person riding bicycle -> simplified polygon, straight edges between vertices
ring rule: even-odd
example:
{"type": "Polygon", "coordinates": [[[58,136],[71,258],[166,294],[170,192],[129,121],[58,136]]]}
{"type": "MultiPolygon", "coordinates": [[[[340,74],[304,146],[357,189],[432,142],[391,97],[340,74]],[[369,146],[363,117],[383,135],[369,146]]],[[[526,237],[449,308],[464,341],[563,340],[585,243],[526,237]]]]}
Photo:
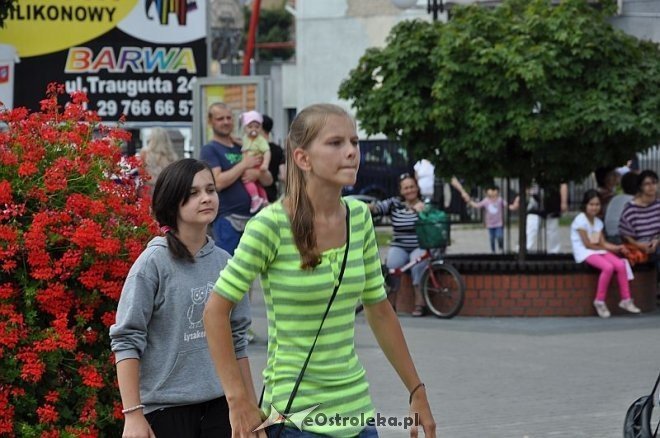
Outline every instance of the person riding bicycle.
{"type": "MultiPolygon", "coordinates": [[[[368,204],[372,215],[390,215],[393,232],[387,256],[386,264],[389,269],[399,268],[423,255],[426,251],[420,248],[415,228],[420,212],[426,207],[420,196],[420,190],[416,179],[409,174],[405,173],[399,177],[399,185],[400,197],[394,197],[368,204]]],[[[421,290],[421,277],[428,264],[428,259],[412,267],[412,280],[414,291],[414,309],[411,316],[420,317],[425,314],[426,306],[421,290]]],[[[393,277],[392,291],[397,292],[400,286],[400,277],[393,277]]]]}

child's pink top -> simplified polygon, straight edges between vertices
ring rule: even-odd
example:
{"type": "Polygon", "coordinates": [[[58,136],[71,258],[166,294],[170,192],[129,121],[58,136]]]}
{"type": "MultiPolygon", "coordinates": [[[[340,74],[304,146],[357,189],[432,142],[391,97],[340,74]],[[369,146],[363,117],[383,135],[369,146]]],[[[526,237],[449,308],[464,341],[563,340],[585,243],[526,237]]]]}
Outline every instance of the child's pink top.
{"type": "Polygon", "coordinates": [[[504,203],[502,198],[500,197],[494,200],[487,197],[476,204],[476,208],[484,208],[485,214],[485,224],[487,228],[494,228],[503,226],[503,213],[504,203]]]}

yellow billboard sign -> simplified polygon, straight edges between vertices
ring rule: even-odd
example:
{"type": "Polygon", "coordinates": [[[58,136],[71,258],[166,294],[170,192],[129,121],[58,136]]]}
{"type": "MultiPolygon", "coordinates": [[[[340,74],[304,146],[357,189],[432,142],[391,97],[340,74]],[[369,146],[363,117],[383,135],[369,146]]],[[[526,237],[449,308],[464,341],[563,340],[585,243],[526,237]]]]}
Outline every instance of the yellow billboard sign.
{"type": "Polygon", "coordinates": [[[2,34],[2,43],[13,45],[17,50],[21,57],[36,56],[55,52],[87,42],[115,28],[138,4],[138,0],[22,0],[15,3],[8,14],[2,34]]]}

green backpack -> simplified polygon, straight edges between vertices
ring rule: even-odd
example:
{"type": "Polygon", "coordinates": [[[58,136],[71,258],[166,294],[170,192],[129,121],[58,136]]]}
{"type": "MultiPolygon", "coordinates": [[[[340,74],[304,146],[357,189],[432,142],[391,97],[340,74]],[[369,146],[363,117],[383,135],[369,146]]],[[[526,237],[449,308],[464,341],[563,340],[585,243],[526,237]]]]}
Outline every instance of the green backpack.
{"type": "Polygon", "coordinates": [[[418,220],[416,226],[416,231],[420,247],[425,249],[440,248],[450,245],[450,221],[445,212],[428,205],[425,209],[418,214],[418,220]]]}

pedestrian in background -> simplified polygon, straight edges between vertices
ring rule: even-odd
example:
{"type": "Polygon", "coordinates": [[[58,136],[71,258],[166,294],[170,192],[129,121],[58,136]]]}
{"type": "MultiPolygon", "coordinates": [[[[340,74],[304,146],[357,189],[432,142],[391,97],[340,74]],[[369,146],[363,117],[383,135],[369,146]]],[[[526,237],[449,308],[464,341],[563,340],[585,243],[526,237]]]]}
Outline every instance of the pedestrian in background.
{"type": "Polygon", "coordinates": [[[168,131],[160,127],[156,127],[151,130],[146,146],[140,152],[140,157],[150,178],[146,183],[151,192],[160,174],[165,167],[179,159],[174,149],[168,131]]]}
{"type": "MultiPolygon", "coordinates": [[[[419,212],[425,209],[425,204],[420,197],[420,189],[414,177],[406,173],[399,176],[399,190],[400,196],[386,199],[369,204],[370,212],[377,216],[390,216],[393,231],[386,259],[387,269],[397,269],[414,260],[421,257],[426,250],[420,248],[415,226],[419,218],[419,212]]],[[[412,267],[411,272],[414,295],[414,308],[411,314],[414,317],[421,317],[425,315],[426,309],[426,303],[421,291],[421,278],[428,265],[428,260],[416,264],[412,267]]],[[[400,276],[392,276],[392,296],[396,297],[395,293],[400,289],[400,276]]]]}
{"type": "Polygon", "coordinates": [[[598,167],[594,172],[597,185],[596,189],[601,200],[601,209],[599,214],[599,218],[604,219],[608,206],[611,200],[616,194],[618,186],[620,182],[620,176],[615,166],[598,167]]]}
{"type": "MultiPolygon", "coordinates": [[[[249,111],[241,114],[241,120],[243,127],[242,147],[241,150],[243,154],[261,157],[261,163],[254,168],[262,171],[268,171],[271,158],[270,146],[266,140],[262,135],[262,126],[263,117],[258,111],[249,111]]],[[[256,213],[259,209],[268,204],[268,200],[265,188],[257,181],[244,180],[243,182],[246,190],[251,198],[250,214],[256,213]]]]}
{"type": "MultiPolygon", "coordinates": [[[[484,222],[489,234],[489,240],[492,253],[496,253],[498,247],[500,252],[504,252],[503,243],[503,233],[504,211],[507,207],[505,202],[500,195],[500,189],[497,185],[492,185],[486,189],[486,196],[481,201],[477,202],[473,201],[466,192],[464,195],[464,201],[474,208],[483,208],[485,213],[484,216],[484,222]]],[[[514,207],[508,207],[510,209],[514,207]]]]}
{"type": "Polygon", "coordinates": [[[619,307],[631,313],[640,313],[640,309],[635,306],[631,297],[628,279],[628,275],[632,273],[627,261],[616,254],[625,255],[626,250],[625,246],[612,244],[606,241],[603,234],[604,224],[598,216],[601,209],[600,196],[596,190],[590,189],[585,192],[581,206],[581,211],[571,223],[571,240],[574,258],[577,263],[584,262],[600,271],[596,295],[593,304],[600,318],[610,318],[610,312],[606,305],[605,300],[612,275],[616,273],[621,299],[619,307]]]}
{"type": "Polygon", "coordinates": [[[503,243],[503,237],[504,211],[506,208],[513,210],[517,208],[517,204],[515,202],[509,207],[500,196],[500,191],[499,187],[493,184],[486,189],[486,196],[479,202],[474,201],[468,193],[463,188],[459,181],[453,177],[452,183],[461,193],[464,201],[473,208],[484,209],[484,225],[488,231],[490,247],[492,253],[496,253],[498,247],[500,252],[504,252],[503,243]]]}
{"type": "Polygon", "coordinates": [[[255,169],[261,162],[261,158],[257,156],[245,155],[241,154],[241,146],[233,141],[232,133],[234,128],[232,111],[225,103],[217,102],[210,105],[208,111],[208,122],[212,129],[213,136],[210,142],[202,147],[200,156],[201,160],[207,163],[213,172],[220,201],[218,216],[212,225],[214,238],[217,245],[232,255],[245,228],[245,224],[253,216],[250,212],[251,199],[244,186],[243,181],[258,181],[264,186],[268,186],[273,182],[269,170],[255,169]]]}
{"type": "Polygon", "coordinates": [[[637,181],[638,175],[633,172],[626,172],[621,178],[621,187],[624,192],[613,197],[607,207],[604,218],[605,234],[607,240],[612,243],[617,244],[623,243],[619,232],[619,225],[624,206],[633,199],[637,191],[637,181]]]}
{"type": "Polygon", "coordinates": [[[279,188],[280,184],[284,182],[286,172],[285,167],[285,163],[284,152],[281,146],[271,141],[271,137],[273,126],[273,119],[267,115],[263,114],[262,132],[263,136],[268,142],[270,148],[271,156],[269,167],[269,171],[272,175],[273,183],[270,185],[265,187],[269,202],[275,202],[279,197],[281,191],[279,188]]]}
{"type": "Polygon", "coordinates": [[[537,209],[528,209],[528,213],[526,226],[527,244],[526,246],[528,251],[538,251],[540,247],[539,242],[539,231],[542,229],[541,222],[542,218],[545,223],[545,234],[546,252],[550,254],[557,254],[561,252],[562,248],[562,244],[559,229],[560,225],[559,223],[561,215],[568,211],[568,184],[562,183],[558,185],[549,184],[544,187],[534,188],[538,194],[537,196],[540,201],[537,209]]]}
{"type": "Polygon", "coordinates": [[[658,189],[658,176],[653,170],[642,170],[637,178],[635,198],[624,206],[619,225],[619,231],[624,241],[636,250],[645,254],[650,258],[655,258],[657,271],[660,272],[660,201],[657,197],[658,189]]]}
{"type": "MultiPolygon", "coordinates": [[[[206,233],[207,227],[217,215],[218,199],[211,170],[202,162],[192,159],[183,159],[172,164],[163,170],[155,184],[152,205],[154,214],[166,237],[155,237],[134,263],[126,279],[118,305],[115,324],[110,328],[111,348],[115,355],[118,380],[125,418],[123,437],[194,438],[231,437],[227,400],[213,367],[206,340],[203,322],[203,310],[219,270],[225,267],[230,254],[216,246],[206,233]]],[[[238,360],[241,380],[248,390],[247,395],[255,399],[247,356],[246,331],[250,323],[249,307],[245,298],[237,304],[231,316],[232,349],[238,360]]]]}
{"type": "Polygon", "coordinates": [[[425,158],[415,163],[414,168],[415,178],[419,187],[420,193],[424,201],[431,202],[433,201],[434,192],[435,176],[434,172],[435,168],[431,162],[425,158]]]}
{"type": "MultiPolygon", "coordinates": [[[[249,223],[234,256],[221,273],[204,313],[210,350],[228,397],[231,423],[237,436],[248,436],[263,422],[262,414],[247,394],[233,352],[229,320],[234,304],[241,300],[255,276],[262,276],[269,328],[268,360],[264,375],[265,390],[261,408],[287,414],[315,407],[314,416],[323,413],[329,418],[368,418],[375,415],[364,370],[355,352],[355,308],[359,299],[364,303],[367,320],[384,352],[410,393],[410,411],[416,412],[427,437],[435,437],[435,426],[424,387],[417,374],[396,315],[386,298],[373,225],[366,204],[352,198],[341,198],[342,187],[355,184],[360,158],[355,122],[343,109],[331,104],[318,104],[304,109],[292,122],[287,142],[287,184],[284,198],[262,210],[249,223]]],[[[377,433],[373,426],[352,422],[303,424],[303,430],[279,424],[269,427],[269,436],[306,436],[310,435],[376,437],[377,433]]]]}

